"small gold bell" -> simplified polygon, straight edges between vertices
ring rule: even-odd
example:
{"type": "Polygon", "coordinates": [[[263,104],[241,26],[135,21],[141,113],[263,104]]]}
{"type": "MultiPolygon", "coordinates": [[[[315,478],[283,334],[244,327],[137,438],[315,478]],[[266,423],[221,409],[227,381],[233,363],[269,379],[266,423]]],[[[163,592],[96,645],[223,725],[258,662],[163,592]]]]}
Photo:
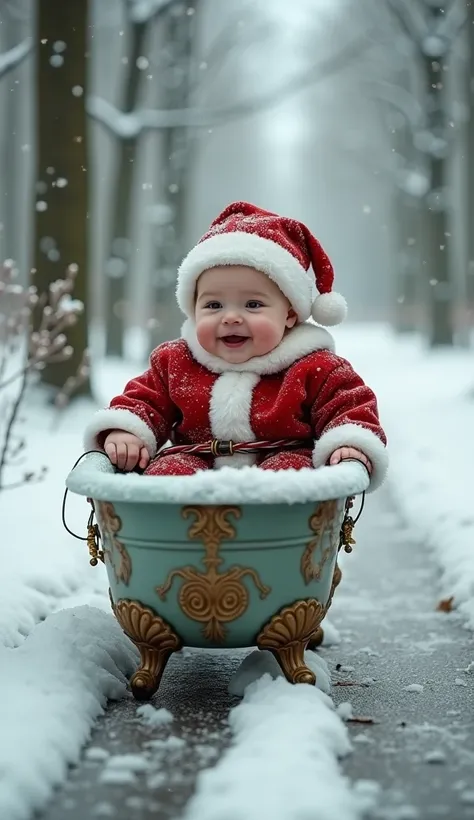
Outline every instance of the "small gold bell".
{"type": "Polygon", "coordinates": [[[90,557],[90,566],[97,566],[99,560],[104,561],[103,551],[98,548],[100,535],[97,524],[90,524],[87,528],[87,539],[86,539],[90,557]]]}
{"type": "Polygon", "coordinates": [[[346,553],[351,553],[356,542],[352,535],[354,527],[354,521],[352,517],[348,516],[344,522],[342,526],[341,539],[342,545],[346,553]]]}

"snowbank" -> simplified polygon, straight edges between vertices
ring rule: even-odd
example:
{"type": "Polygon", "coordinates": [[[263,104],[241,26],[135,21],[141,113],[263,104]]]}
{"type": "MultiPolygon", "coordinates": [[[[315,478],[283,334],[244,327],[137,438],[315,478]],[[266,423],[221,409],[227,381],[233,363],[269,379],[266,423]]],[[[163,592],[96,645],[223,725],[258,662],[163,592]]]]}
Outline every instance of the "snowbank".
{"type": "MultiPolygon", "coordinates": [[[[272,668],[276,662],[268,653],[254,653],[246,659],[231,684],[231,691],[237,694],[245,686],[244,700],[230,712],[229,720],[233,735],[233,744],[216,766],[201,773],[198,778],[196,793],[188,804],[182,820],[260,820],[263,816],[277,820],[300,820],[311,817],[315,820],[359,820],[374,803],[377,793],[372,784],[366,790],[364,781],[354,785],[342,774],[338,762],[351,748],[346,727],[335,711],[331,699],[318,688],[304,685],[292,686],[272,668]],[[252,665],[255,679],[268,667],[268,672],[252,682],[252,665]]],[[[311,664],[324,688],[328,688],[329,678],[326,663],[313,653],[306,653],[313,656],[311,664]]]]}
{"type": "Polygon", "coordinates": [[[20,647],[14,649],[0,648],[0,667],[3,671],[0,687],[0,817],[10,820],[25,820],[46,803],[54,788],[64,780],[68,765],[77,762],[82,748],[89,736],[94,720],[102,712],[108,698],[120,698],[126,691],[126,675],[133,671],[137,660],[132,644],[125,638],[113,616],[91,607],[79,607],[54,614],[36,627],[20,647]]]}
{"type": "MultiPolygon", "coordinates": [[[[86,544],[73,538],[64,530],[61,519],[61,509],[65,477],[81,452],[82,423],[84,407],[77,417],[68,415],[57,433],[58,423],[53,414],[33,394],[26,412],[26,424],[29,428],[26,466],[11,468],[7,477],[10,482],[19,481],[24,471],[48,466],[48,471],[43,481],[0,492],[0,517],[2,528],[2,540],[0,544],[0,558],[2,566],[2,593],[0,597],[0,646],[18,646],[36,623],[61,607],[87,603],[109,610],[106,575],[102,566],[90,568],[86,544]]],[[[85,536],[89,508],[84,498],[70,496],[67,503],[67,519],[72,531],[85,536]]],[[[87,407],[88,415],[93,408],[87,407]]]]}
{"type": "Polygon", "coordinates": [[[474,373],[472,351],[459,350],[425,351],[420,340],[409,338],[400,341],[386,329],[362,327],[358,330],[351,328],[337,332],[337,351],[350,358],[378,394],[381,415],[388,437],[390,467],[387,480],[396,504],[420,545],[430,549],[441,570],[440,597],[447,598],[454,596],[454,604],[474,630],[474,514],[472,510],[472,473],[474,461],[474,373]]]}

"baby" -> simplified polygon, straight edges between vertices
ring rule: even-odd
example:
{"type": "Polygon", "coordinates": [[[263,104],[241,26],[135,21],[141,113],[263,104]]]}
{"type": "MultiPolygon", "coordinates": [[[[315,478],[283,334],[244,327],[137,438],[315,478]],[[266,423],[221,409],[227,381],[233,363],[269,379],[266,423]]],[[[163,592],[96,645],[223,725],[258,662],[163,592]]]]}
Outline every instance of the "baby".
{"type": "Polygon", "coordinates": [[[230,466],[254,465],[267,470],[297,469],[335,464],[346,458],[360,460],[368,469],[373,490],[383,482],[387,467],[386,438],[379,421],[375,395],[346,360],[335,354],[333,337],[320,325],[334,325],[345,319],[345,299],[332,291],[333,267],[321,246],[303,223],[268,212],[244,202],[229,204],[183,261],[178,272],[177,300],[187,317],[179,339],[160,344],[151,354],[149,370],[126,384],[124,392],[93,417],[85,433],[86,449],[102,448],[117,467],[125,472],[139,468],[149,475],[191,475],[201,470],[230,466]],[[242,442],[296,440],[298,445],[234,454],[227,443],[226,455],[208,453],[158,451],[171,439],[175,445],[200,445],[216,440],[242,442]]]}

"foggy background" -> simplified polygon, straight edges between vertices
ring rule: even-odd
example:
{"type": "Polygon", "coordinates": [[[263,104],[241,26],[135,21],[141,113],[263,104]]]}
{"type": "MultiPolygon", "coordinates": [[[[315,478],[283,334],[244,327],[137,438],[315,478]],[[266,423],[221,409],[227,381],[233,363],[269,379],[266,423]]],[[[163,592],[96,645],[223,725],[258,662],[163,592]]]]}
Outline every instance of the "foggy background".
{"type": "Polygon", "coordinates": [[[474,180],[473,72],[474,10],[466,0],[441,3],[430,0],[175,0],[1,0],[0,9],[0,255],[23,286],[33,281],[40,294],[71,265],[77,266],[75,295],[86,307],[67,335],[75,350],[67,362],[41,370],[42,380],[59,387],[82,366],[77,392],[88,390],[83,353],[89,347],[92,365],[108,356],[144,362],[152,346],[179,335],[182,318],[174,302],[176,268],[222,207],[239,198],[304,221],[323,244],[335,266],[337,288],[348,300],[351,322],[389,322],[396,333],[421,333],[428,347],[470,344],[474,284],[472,239],[474,180]]]}

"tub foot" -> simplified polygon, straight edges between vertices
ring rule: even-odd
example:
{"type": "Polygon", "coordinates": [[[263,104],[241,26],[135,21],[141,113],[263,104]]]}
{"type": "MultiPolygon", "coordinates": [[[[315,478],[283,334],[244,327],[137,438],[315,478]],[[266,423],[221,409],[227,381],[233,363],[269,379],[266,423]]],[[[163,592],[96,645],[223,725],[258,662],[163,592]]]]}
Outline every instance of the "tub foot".
{"type": "Polygon", "coordinates": [[[319,626],[313,635],[309,640],[307,648],[311,650],[315,650],[317,648],[322,644],[324,637],[324,632],[323,627],[319,626]]]}
{"type": "Polygon", "coordinates": [[[158,689],[164,671],[170,655],[181,648],[182,643],[179,637],[168,623],[152,609],[144,606],[140,602],[126,599],[122,599],[113,604],[114,614],[123,630],[140,652],[140,665],[130,680],[130,686],[135,699],[142,701],[149,700],[158,689]]]}
{"type": "Polygon", "coordinates": [[[130,686],[133,696],[140,701],[148,701],[155,694],[159,687],[163,673],[172,651],[168,650],[158,650],[142,644],[136,644],[140,654],[140,666],[130,679],[130,686]]]}
{"type": "Polygon", "coordinates": [[[287,680],[292,683],[305,683],[313,685],[316,683],[316,676],[304,662],[304,652],[309,642],[316,633],[325,613],[322,605],[315,599],[310,599],[297,602],[291,606],[283,608],[280,612],[273,616],[260,632],[257,638],[257,646],[263,650],[270,650],[277,659],[287,680]]]}

